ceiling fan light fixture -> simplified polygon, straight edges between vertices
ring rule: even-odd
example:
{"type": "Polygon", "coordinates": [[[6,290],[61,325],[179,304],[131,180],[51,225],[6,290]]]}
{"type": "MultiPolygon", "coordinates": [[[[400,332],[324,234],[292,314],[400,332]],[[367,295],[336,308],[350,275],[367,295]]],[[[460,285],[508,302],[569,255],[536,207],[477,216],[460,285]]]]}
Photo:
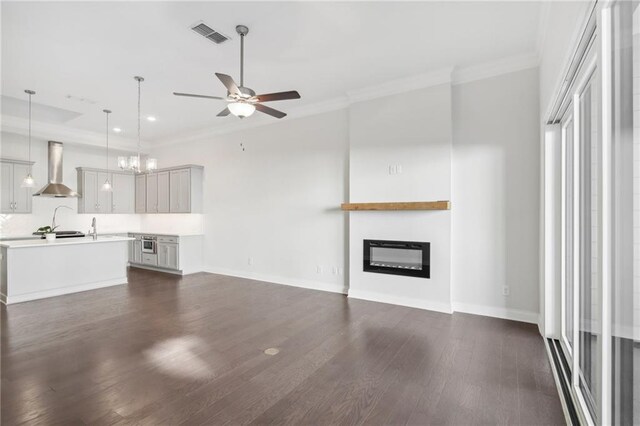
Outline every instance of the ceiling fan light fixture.
{"type": "Polygon", "coordinates": [[[228,108],[231,113],[235,116],[242,118],[249,117],[255,112],[256,108],[253,104],[245,102],[235,102],[228,104],[228,108]]]}
{"type": "MultiPolygon", "coordinates": [[[[266,102],[279,101],[293,99],[300,99],[300,94],[294,90],[289,91],[256,95],[255,91],[249,88],[244,85],[244,40],[250,29],[244,25],[237,25],[236,30],[240,37],[240,85],[236,84],[232,77],[228,75],[220,73],[215,73],[216,77],[220,80],[227,90],[227,97],[225,98],[214,96],[177,92],[173,92],[173,95],[200,98],[222,100],[230,102],[224,109],[217,114],[217,117],[225,117],[231,114],[239,118],[249,117],[257,110],[262,113],[269,115],[278,119],[284,118],[287,114],[267,106],[262,103],[266,102]]],[[[205,25],[193,27],[191,28],[200,34],[210,28],[205,25]]]]}

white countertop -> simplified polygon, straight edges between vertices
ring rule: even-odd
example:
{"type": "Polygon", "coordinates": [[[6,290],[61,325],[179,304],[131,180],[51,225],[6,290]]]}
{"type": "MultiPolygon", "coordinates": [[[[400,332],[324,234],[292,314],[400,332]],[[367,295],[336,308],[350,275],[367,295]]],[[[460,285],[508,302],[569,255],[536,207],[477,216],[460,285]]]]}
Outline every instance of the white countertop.
{"type": "MultiPolygon", "coordinates": [[[[129,234],[146,235],[168,236],[173,237],[182,237],[201,236],[205,235],[201,233],[179,232],[165,232],[133,231],[116,231],[112,232],[98,232],[99,237],[104,236],[113,236],[117,234],[124,236],[129,234]]],[[[11,241],[24,240],[37,240],[41,238],[39,235],[24,234],[26,235],[0,235],[0,243],[11,241]]]]}
{"type": "Polygon", "coordinates": [[[42,247],[53,247],[65,245],[92,244],[116,242],[133,240],[133,238],[116,236],[97,236],[99,237],[95,240],[91,237],[62,238],[49,242],[45,239],[32,239],[22,240],[0,241],[0,247],[13,248],[42,247]]]}
{"type": "Polygon", "coordinates": [[[200,233],[182,233],[162,232],[158,232],[138,231],[130,231],[129,234],[146,235],[162,236],[177,237],[201,236],[205,235],[204,234],[200,233]]]}

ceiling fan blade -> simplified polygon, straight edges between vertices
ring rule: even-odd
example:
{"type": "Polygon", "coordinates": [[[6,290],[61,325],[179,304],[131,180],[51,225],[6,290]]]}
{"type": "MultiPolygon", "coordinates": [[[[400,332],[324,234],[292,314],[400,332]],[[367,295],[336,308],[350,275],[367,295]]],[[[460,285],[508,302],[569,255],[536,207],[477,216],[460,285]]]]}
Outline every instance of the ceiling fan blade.
{"type": "Polygon", "coordinates": [[[225,100],[225,98],[213,96],[204,95],[192,94],[185,93],[173,92],[174,95],[179,96],[192,97],[201,98],[212,99],[221,100],[225,100]]]}
{"type": "Polygon", "coordinates": [[[286,116],[287,114],[264,105],[256,103],[257,104],[254,104],[257,110],[264,113],[280,119],[286,116]]]}
{"type": "Polygon", "coordinates": [[[240,94],[240,91],[238,87],[234,81],[233,78],[227,75],[219,73],[215,73],[215,74],[224,85],[227,89],[229,93],[236,94],[240,94]]]}
{"type": "Polygon", "coordinates": [[[230,110],[227,108],[226,108],[221,111],[221,112],[217,114],[218,117],[222,117],[227,116],[230,114],[230,110]]]}
{"type": "Polygon", "coordinates": [[[276,101],[294,99],[299,99],[301,98],[300,94],[296,91],[287,91],[283,92],[274,93],[258,95],[256,96],[259,102],[263,102],[276,101]]]}

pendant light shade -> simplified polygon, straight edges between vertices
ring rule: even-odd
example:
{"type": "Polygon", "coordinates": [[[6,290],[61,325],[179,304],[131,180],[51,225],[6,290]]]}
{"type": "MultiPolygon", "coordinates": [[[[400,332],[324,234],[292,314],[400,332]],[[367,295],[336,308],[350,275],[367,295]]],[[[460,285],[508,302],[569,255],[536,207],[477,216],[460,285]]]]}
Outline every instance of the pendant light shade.
{"type": "Polygon", "coordinates": [[[29,157],[29,167],[28,174],[24,178],[21,184],[21,188],[35,188],[36,184],[35,180],[32,175],[31,154],[31,137],[32,103],[32,96],[36,92],[32,90],[24,90],[29,95],[28,108],[29,113],[28,126],[28,135],[29,157]]]}
{"type": "Polygon", "coordinates": [[[107,192],[111,192],[113,188],[108,178],[107,178],[103,184],[101,188],[101,191],[107,192]]]}
{"type": "Polygon", "coordinates": [[[127,157],[125,156],[118,156],[118,167],[124,170],[129,169],[129,162],[127,157]]]}
{"type": "Polygon", "coordinates": [[[112,191],[112,187],[111,183],[109,179],[109,125],[109,115],[112,111],[107,109],[103,110],[106,117],[106,159],[107,177],[101,188],[101,191],[110,192],[112,191]]]}
{"type": "Polygon", "coordinates": [[[32,177],[31,173],[28,173],[23,180],[21,184],[21,187],[24,188],[34,188],[36,185],[35,179],[32,177]]]}
{"type": "Polygon", "coordinates": [[[157,169],[158,167],[157,159],[153,158],[148,158],[146,161],[146,170],[149,171],[153,171],[157,169]]]}

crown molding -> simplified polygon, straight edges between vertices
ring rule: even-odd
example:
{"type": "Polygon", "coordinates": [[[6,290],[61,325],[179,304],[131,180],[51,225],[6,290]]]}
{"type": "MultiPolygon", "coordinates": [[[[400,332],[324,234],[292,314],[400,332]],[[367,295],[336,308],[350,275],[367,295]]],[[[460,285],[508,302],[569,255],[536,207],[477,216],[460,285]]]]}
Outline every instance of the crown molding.
{"type": "Polygon", "coordinates": [[[298,118],[315,115],[327,112],[343,109],[348,107],[350,103],[347,96],[341,96],[325,101],[323,101],[293,109],[292,110],[289,115],[293,118],[298,118]]]}
{"type": "MultiPolygon", "coordinates": [[[[454,68],[448,67],[433,72],[416,75],[383,83],[379,85],[371,86],[348,92],[346,96],[341,96],[290,110],[287,117],[294,119],[306,117],[346,108],[353,103],[374,99],[438,85],[451,83],[451,73],[454,68]]],[[[218,127],[201,129],[188,133],[154,141],[153,147],[167,146],[179,143],[186,143],[234,132],[279,123],[267,117],[259,116],[247,121],[238,121],[218,127]]]]}
{"type": "Polygon", "coordinates": [[[451,78],[453,67],[447,67],[435,71],[416,75],[390,81],[377,85],[367,87],[347,92],[347,96],[350,103],[365,101],[417,90],[438,85],[451,83],[451,78]]]}
{"type": "MultiPolygon", "coordinates": [[[[72,144],[85,145],[99,147],[104,147],[105,143],[105,134],[54,124],[35,121],[32,121],[31,131],[32,137],[47,140],[54,140],[72,144]]],[[[28,119],[18,117],[2,115],[1,118],[1,131],[20,135],[28,136],[28,132],[29,124],[28,119]]],[[[137,140],[114,135],[109,136],[110,148],[128,152],[135,152],[137,149],[137,140]]],[[[149,147],[147,143],[143,141],[143,148],[149,147]]]]}
{"type": "MultiPolygon", "coordinates": [[[[425,73],[391,81],[381,84],[347,92],[347,95],[293,109],[289,113],[290,120],[346,108],[353,103],[360,102],[417,90],[442,84],[448,84],[457,85],[531,68],[536,68],[539,64],[538,54],[528,53],[468,67],[460,68],[446,67],[430,73],[425,73]]],[[[201,129],[192,132],[154,141],[151,147],[157,147],[190,142],[239,131],[279,123],[265,116],[255,117],[248,121],[238,121],[218,127],[201,129]]]]}
{"type": "MultiPolygon", "coordinates": [[[[539,57],[537,53],[528,53],[481,64],[460,68],[448,67],[433,71],[390,81],[384,83],[347,92],[345,96],[341,96],[327,100],[291,109],[287,114],[291,120],[347,108],[351,104],[444,84],[458,85],[539,66],[539,57]]],[[[175,135],[165,138],[143,141],[141,146],[147,151],[159,147],[191,142],[240,131],[280,123],[269,117],[257,114],[249,120],[240,120],[212,128],[204,128],[175,135]]],[[[104,143],[104,134],[69,127],[34,121],[32,125],[32,135],[37,138],[102,147],[104,143]]],[[[2,131],[26,135],[28,127],[28,120],[16,117],[2,116],[2,131]]],[[[135,153],[137,141],[113,135],[109,138],[112,148],[135,153]]]]}
{"type": "Polygon", "coordinates": [[[480,64],[462,68],[455,69],[453,73],[452,84],[456,85],[468,83],[474,81],[481,80],[505,74],[537,67],[539,66],[539,58],[537,53],[529,53],[505,58],[495,61],[480,64]]]}

